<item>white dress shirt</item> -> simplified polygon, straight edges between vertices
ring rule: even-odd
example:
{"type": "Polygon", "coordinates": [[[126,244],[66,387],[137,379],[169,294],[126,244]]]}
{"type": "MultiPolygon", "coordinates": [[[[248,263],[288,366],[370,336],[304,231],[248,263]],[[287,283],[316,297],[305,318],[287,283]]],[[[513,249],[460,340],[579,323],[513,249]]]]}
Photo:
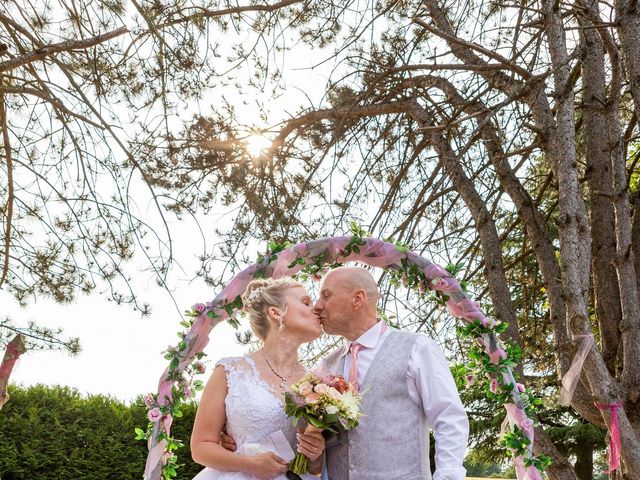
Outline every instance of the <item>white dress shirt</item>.
{"type": "MultiPolygon", "coordinates": [[[[453,378],[442,350],[434,341],[425,335],[420,335],[414,344],[409,360],[406,374],[409,394],[412,400],[423,409],[429,427],[433,430],[435,439],[435,456],[436,470],[431,480],[464,480],[466,471],[462,465],[467,445],[469,428],[467,415],[462,404],[453,378]]],[[[391,331],[390,326],[382,333],[383,322],[379,321],[355,341],[363,346],[359,351],[357,362],[359,387],[382,344],[391,331]]],[[[351,362],[351,355],[348,348],[350,342],[343,354],[345,358],[343,376],[348,379],[351,362]]],[[[324,363],[321,359],[319,368],[324,368],[324,363]]]]}

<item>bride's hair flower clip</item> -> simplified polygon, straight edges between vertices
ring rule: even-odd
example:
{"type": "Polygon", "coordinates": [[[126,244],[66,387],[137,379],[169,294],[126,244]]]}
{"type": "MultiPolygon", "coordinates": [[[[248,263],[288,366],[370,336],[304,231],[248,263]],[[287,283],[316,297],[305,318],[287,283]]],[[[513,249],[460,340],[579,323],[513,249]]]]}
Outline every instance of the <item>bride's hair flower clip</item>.
{"type": "Polygon", "coordinates": [[[265,287],[259,287],[252,290],[247,297],[248,303],[247,307],[249,307],[253,305],[258,297],[261,295],[265,287]]]}

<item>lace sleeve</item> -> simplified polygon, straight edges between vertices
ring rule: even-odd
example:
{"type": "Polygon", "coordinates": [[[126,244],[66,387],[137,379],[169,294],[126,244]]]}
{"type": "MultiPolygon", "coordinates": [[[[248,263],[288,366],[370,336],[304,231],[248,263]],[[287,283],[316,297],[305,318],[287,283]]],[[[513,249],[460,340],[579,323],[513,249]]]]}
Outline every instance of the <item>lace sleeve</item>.
{"type": "Polygon", "coordinates": [[[227,373],[234,369],[238,366],[237,365],[241,359],[240,357],[226,357],[219,359],[216,363],[214,368],[219,366],[222,365],[227,373]]]}
{"type": "Polygon", "coordinates": [[[224,368],[226,375],[228,388],[230,388],[234,385],[239,383],[248,373],[248,367],[243,357],[225,357],[217,361],[214,368],[220,365],[224,368]]]}

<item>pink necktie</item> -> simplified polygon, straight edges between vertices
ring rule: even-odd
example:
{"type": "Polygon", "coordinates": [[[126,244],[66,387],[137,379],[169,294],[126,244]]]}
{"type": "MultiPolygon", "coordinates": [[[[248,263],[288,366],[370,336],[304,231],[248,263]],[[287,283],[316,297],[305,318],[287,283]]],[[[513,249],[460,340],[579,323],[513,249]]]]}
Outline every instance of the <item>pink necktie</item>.
{"type": "Polygon", "coordinates": [[[348,379],[349,383],[353,384],[357,392],[358,388],[358,372],[357,363],[358,353],[362,347],[360,343],[353,342],[350,346],[349,350],[351,354],[351,364],[349,372],[349,377],[348,379]]]}

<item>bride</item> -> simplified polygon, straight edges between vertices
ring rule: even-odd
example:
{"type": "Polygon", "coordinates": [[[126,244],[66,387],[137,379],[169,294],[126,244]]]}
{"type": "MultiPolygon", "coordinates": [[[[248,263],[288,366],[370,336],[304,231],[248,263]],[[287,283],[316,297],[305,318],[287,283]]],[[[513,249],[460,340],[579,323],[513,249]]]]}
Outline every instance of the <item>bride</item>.
{"type": "Polygon", "coordinates": [[[290,384],[297,382],[306,373],[297,356],[297,350],[301,344],[315,340],[322,334],[321,323],[314,313],[312,300],[303,286],[289,279],[251,281],[241,298],[248,314],[252,330],[262,340],[262,348],[248,356],[220,359],[204,390],[196,416],[191,439],[191,452],[194,461],[206,467],[193,480],[223,480],[286,479],[287,462],[272,452],[251,451],[249,446],[280,430],[292,448],[309,457],[309,473],[320,475],[325,443],[320,431],[311,426],[296,436],[296,430],[284,412],[284,393],[290,384]],[[221,446],[221,433],[225,428],[238,444],[234,453],[221,446]]]}

